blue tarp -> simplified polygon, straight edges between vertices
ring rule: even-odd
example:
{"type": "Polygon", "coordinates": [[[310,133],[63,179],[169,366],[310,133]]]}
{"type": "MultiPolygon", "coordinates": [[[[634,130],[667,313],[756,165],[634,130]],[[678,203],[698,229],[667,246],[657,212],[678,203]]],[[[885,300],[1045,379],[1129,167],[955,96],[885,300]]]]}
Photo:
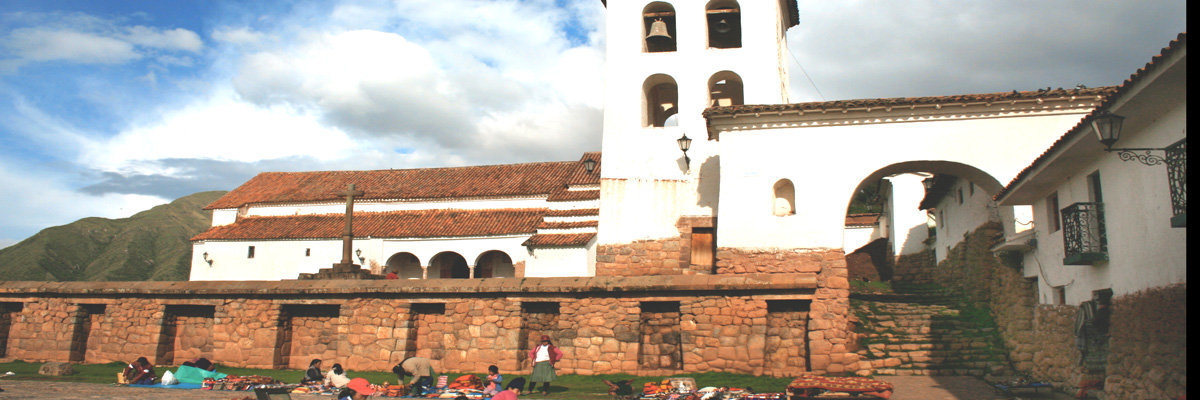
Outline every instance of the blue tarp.
{"type": "Polygon", "coordinates": [[[189,366],[180,366],[177,371],[173,372],[174,376],[180,383],[201,384],[205,378],[221,379],[227,376],[227,374],[209,371],[189,366]]]}

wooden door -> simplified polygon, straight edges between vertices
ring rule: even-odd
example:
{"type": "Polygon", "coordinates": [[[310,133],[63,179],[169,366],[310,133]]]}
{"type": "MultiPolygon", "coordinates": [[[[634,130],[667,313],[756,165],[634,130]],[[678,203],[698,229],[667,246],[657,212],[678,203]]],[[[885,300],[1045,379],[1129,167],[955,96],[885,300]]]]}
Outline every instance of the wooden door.
{"type": "Polygon", "coordinates": [[[691,241],[691,259],[690,264],[694,266],[705,267],[711,267],[714,261],[715,245],[715,233],[714,228],[692,228],[691,241]]]}

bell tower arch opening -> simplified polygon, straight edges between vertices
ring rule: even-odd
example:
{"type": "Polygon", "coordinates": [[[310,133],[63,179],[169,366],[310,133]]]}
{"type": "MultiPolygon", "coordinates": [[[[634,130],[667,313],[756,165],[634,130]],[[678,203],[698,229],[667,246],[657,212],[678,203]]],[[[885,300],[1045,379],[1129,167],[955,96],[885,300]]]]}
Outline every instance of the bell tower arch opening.
{"type": "Polygon", "coordinates": [[[714,74],[708,81],[709,95],[709,107],[740,105],[744,105],[744,91],[741,77],[737,74],[731,71],[721,71],[714,74]]]}
{"type": "Polygon", "coordinates": [[[646,79],[643,85],[643,104],[645,105],[643,113],[643,122],[645,127],[663,127],[668,126],[668,119],[678,113],[678,87],[675,81],[671,76],[663,74],[654,74],[646,79]]]}
{"type": "Polygon", "coordinates": [[[734,0],[713,0],[706,7],[708,48],[741,48],[741,14],[738,2],[734,0]]]}
{"type": "Polygon", "coordinates": [[[671,4],[664,2],[654,2],[645,6],[642,13],[643,17],[643,52],[671,52],[676,51],[676,26],[675,9],[671,4]]]}

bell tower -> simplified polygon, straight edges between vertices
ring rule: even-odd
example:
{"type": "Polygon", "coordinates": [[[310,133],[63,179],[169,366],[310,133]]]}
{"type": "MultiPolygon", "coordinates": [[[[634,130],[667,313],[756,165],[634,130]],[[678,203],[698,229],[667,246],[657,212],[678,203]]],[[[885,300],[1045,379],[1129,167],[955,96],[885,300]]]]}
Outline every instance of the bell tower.
{"type": "Polygon", "coordinates": [[[708,140],[706,122],[701,113],[708,107],[747,104],[774,104],[787,103],[786,30],[798,23],[796,0],[607,0],[606,34],[605,103],[602,147],[604,159],[601,186],[601,224],[598,243],[602,245],[680,236],[681,228],[676,227],[681,217],[712,218],[716,216],[719,169],[718,142],[708,140]],[[686,154],[679,148],[684,136],[692,141],[686,154]]]}

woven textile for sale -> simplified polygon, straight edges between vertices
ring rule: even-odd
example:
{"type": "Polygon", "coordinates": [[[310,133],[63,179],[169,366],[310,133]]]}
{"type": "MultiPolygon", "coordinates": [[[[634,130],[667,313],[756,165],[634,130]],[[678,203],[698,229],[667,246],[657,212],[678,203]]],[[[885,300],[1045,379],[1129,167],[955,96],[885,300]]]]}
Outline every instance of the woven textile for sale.
{"type": "Polygon", "coordinates": [[[871,396],[881,399],[888,399],[892,393],[893,385],[887,382],[861,377],[830,377],[815,375],[802,375],[790,383],[787,388],[789,393],[794,396],[801,396],[805,397],[814,396],[824,391],[848,393],[854,395],[862,395],[871,396]]]}

